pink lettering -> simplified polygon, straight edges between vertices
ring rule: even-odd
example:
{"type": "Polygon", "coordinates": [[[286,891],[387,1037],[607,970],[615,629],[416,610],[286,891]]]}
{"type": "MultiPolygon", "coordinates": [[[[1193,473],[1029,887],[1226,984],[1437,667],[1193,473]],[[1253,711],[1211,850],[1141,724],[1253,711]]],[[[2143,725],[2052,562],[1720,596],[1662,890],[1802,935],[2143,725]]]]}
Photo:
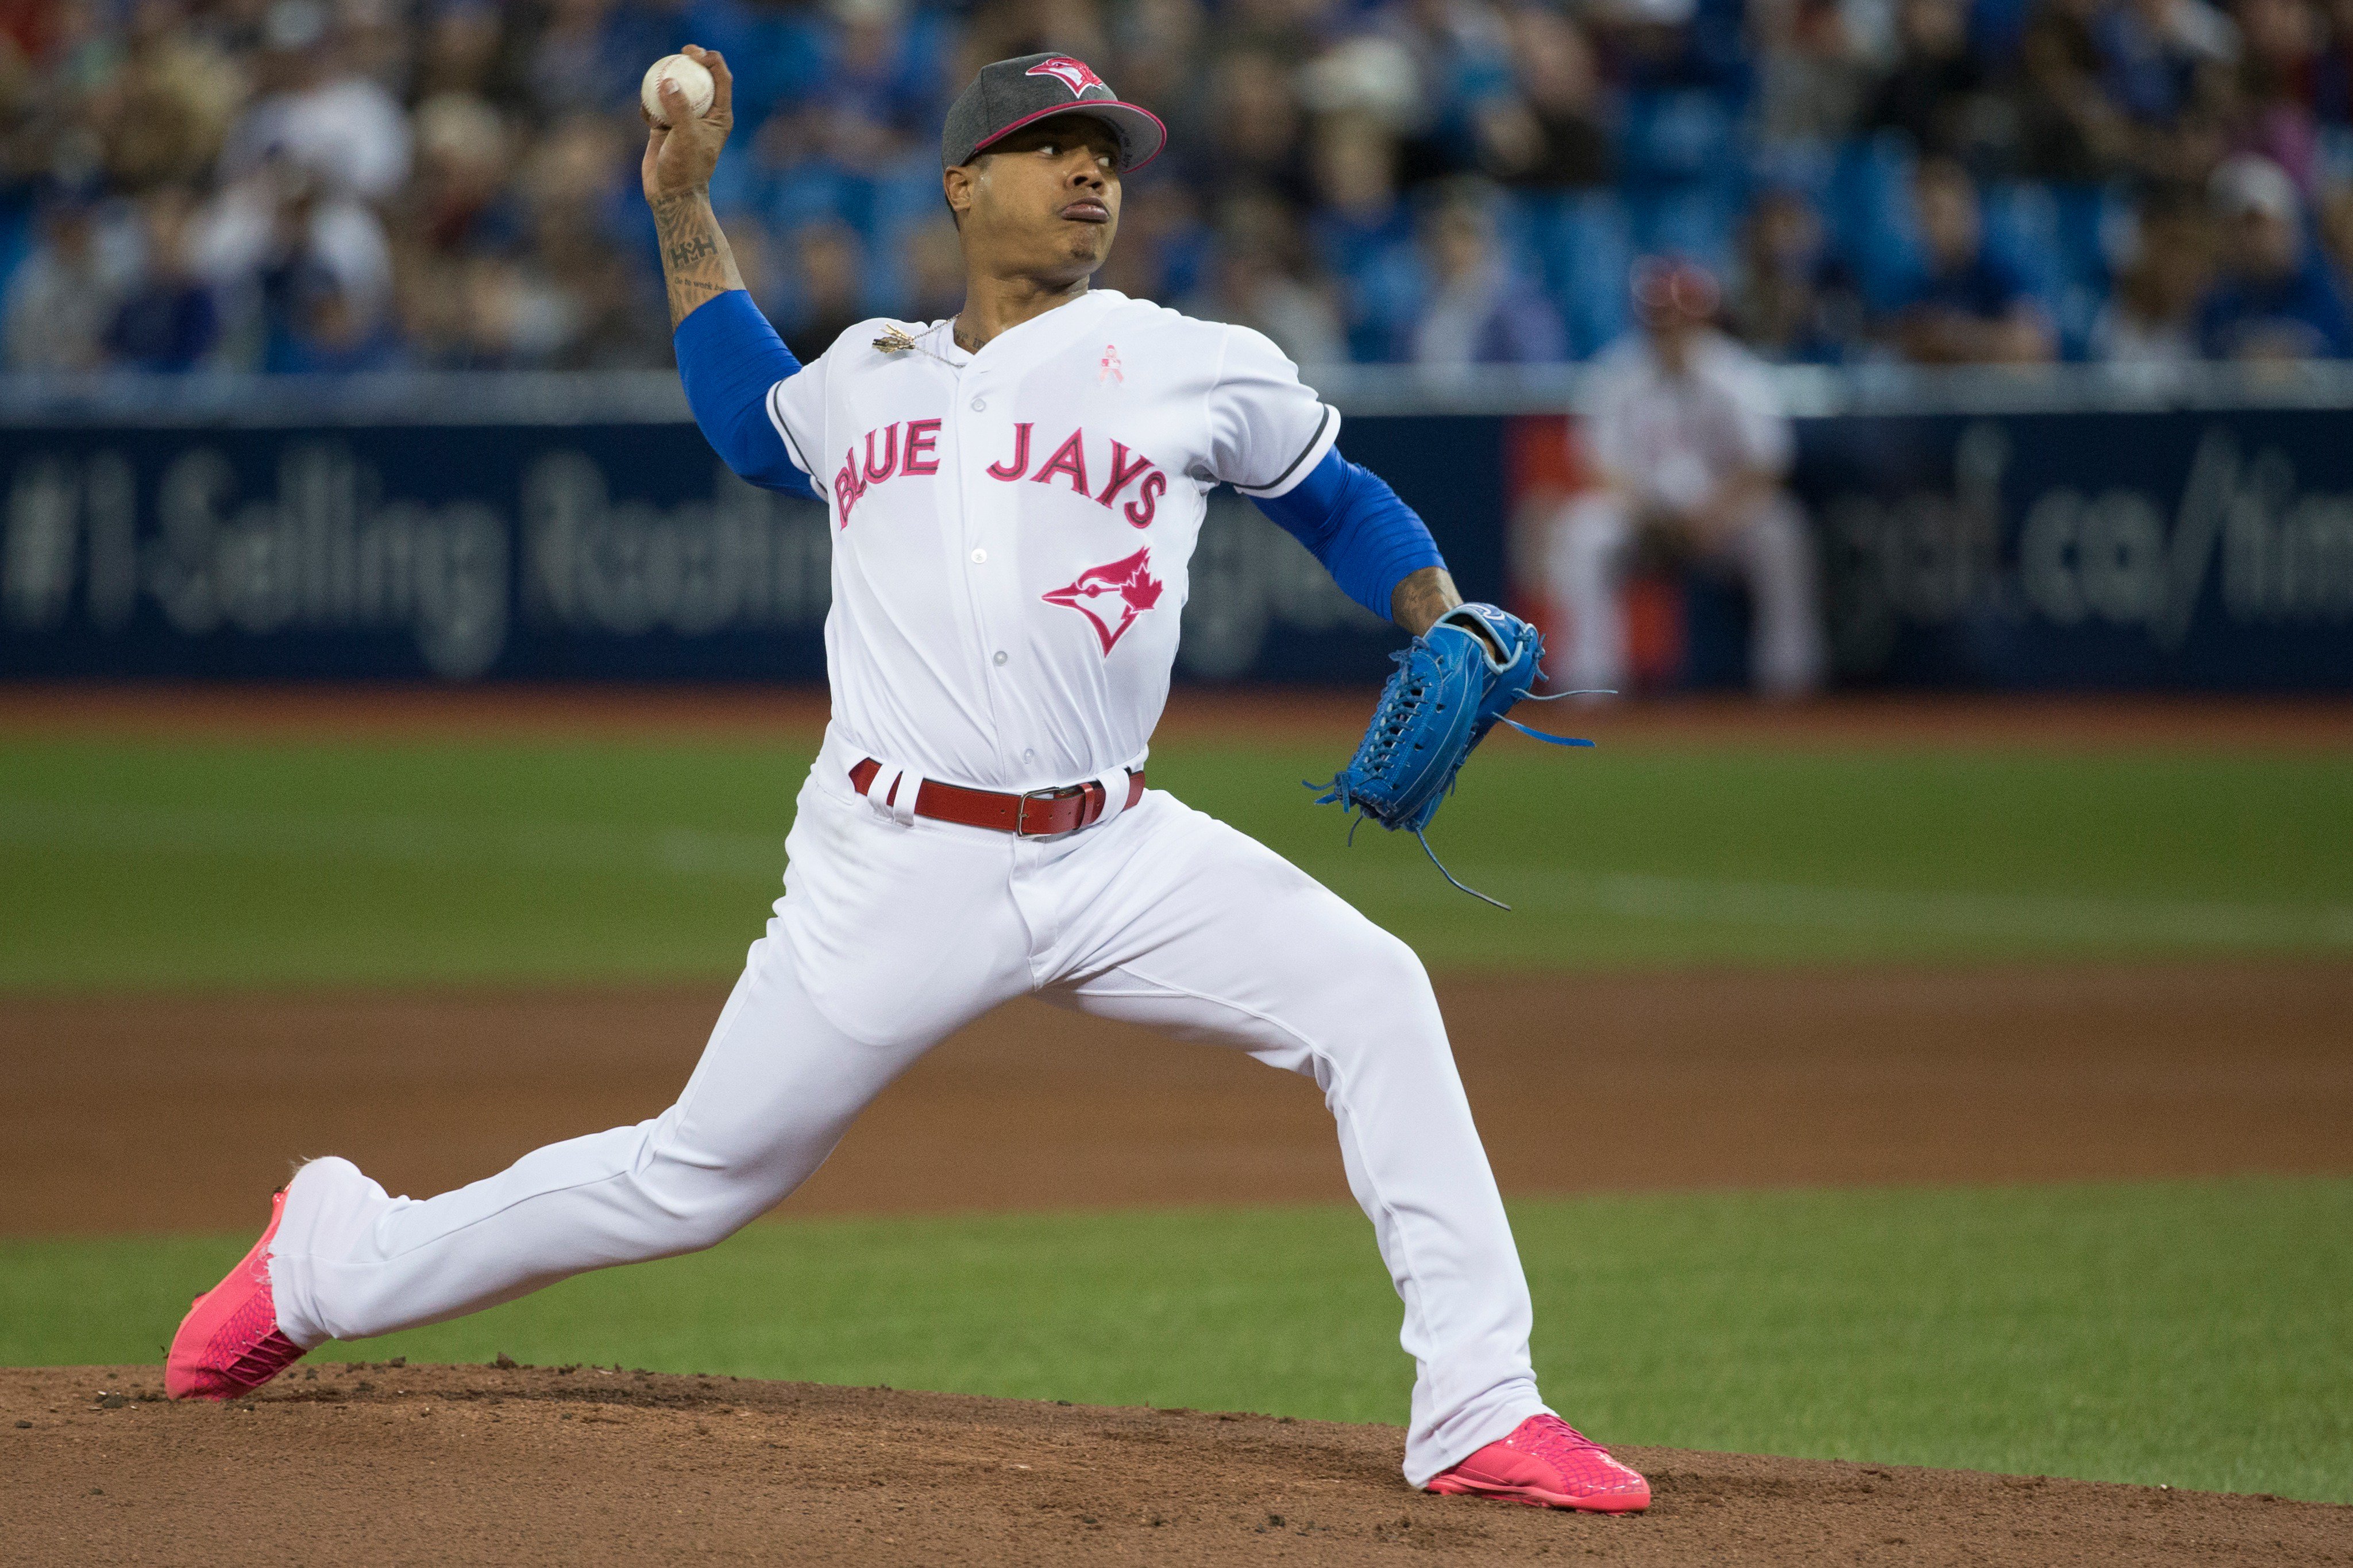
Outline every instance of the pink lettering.
{"type": "Polygon", "coordinates": [[[904,447],[898,471],[903,475],[925,475],[936,473],[939,464],[934,447],[942,422],[939,418],[909,421],[905,427],[904,447]]]}
{"type": "Polygon", "coordinates": [[[1125,487],[1153,466],[1149,458],[1137,454],[1131,464],[1129,452],[1123,443],[1113,440],[1112,475],[1103,489],[1093,498],[1108,510],[1125,487]]]}
{"type": "Polygon", "coordinates": [[[834,488],[839,514],[839,527],[846,529],[855,504],[864,491],[860,480],[855,450],[846,456],[845,464],[835,476],[834,488]]]}
{"type": "Polygon", "coordinates": [[[1084,496],[1089,489],[1082,446],[1082,430],[1075,430],[1032,478],[1034,482],[1046,484],[1058,473],[1069,475],[1073,489],[1084,496]]]}
{"type": "Polygon", "coordinates": [[[881,428],[886,438],[883,459],[878,469],[875,461],[875,430],[867,431],[864,437],[864,458],[861,487],[888,480],[898,468],[899,450],[899,425],[894,423],[881,428]]]}
{"type": "Polygon", "coordinates": [[[1155,468],[1143,479],[1139,488],[1137,500],[1127,504],[1124,510],[1124,516],[1134,527],[1140,529],[1149,526],[1154,518],[1158,498],[1166,490],[1167,478],[1164,471],[1155,468]]]}
{"type": "Polygon", "coordinates": [[[1015,425],[1016,441],[1014,453],[1010,464],[999,463],[990,465],[987,471],[993,478],[1006,481],[1019,479],[1027,470],[1032,425],[1025,422],[1015,425]]]}

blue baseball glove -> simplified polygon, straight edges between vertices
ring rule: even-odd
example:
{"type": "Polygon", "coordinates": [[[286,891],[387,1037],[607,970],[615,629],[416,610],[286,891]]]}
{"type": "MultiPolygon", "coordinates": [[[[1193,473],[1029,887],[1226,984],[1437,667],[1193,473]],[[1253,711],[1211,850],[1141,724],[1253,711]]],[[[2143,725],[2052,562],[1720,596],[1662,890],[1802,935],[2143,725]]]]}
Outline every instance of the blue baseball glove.
{"type": "Polygon", "coordinates": [[[1549,700],[1530,692],[1541,675],[1542,639],[1533,626],[1490,604],[1466,604],[1454,607],[1391,659],[1399,667],[1389,678],[1361,745],[1346,768],[1324,784],[1307,783],[1321,792],[1316,804],[1335,804],[1389,830],[1411,830],[1446,879],[1458,889],[1502,908],[1509,907],[1457,881],[1430,849],[1424,830],[1448,795],[1469,752],[1500,722],[1540,741],[1562,746],[1590,746],[1592,742],[1546,734],[1507,717],[1521,700],[1549,700]]]}

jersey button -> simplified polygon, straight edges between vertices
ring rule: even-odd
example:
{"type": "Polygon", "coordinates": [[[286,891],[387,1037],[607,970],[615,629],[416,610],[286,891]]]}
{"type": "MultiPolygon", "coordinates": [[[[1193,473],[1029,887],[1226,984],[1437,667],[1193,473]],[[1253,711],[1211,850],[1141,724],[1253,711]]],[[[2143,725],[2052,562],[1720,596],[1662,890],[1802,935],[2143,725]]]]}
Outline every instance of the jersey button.
{"type": "Polygon", "coordinates": [[[976,548],[971,552],[970,558],[973,563],[977,564],[986,563],[988,558],[987,550],[980,548],[976,548]]]}
{"type": "Polygon", "coordinates": [[[987,401],[985,397],[976,397],[972,402],[970,406],[974,412],[985,412],[987,405],[987,401]]]}
{"type": "Polygon", "coordinates": [[[993,657],[993,662],[997,666],[1003,666],[1008,661],[1008,654],[1002,650],[997,650],[993,657]]]}

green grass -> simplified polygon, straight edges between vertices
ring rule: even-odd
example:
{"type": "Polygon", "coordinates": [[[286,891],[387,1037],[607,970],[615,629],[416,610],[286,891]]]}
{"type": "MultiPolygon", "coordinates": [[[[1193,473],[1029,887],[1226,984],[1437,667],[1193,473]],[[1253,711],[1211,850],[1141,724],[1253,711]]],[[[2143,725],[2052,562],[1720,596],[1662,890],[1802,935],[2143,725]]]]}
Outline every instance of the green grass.
{"type": "MultiPolygon", "coordinates": [[[[1411,839],[1366,829],[1347,850],[1337,813],[1312,808],[1294,781],[1332,770],[1324,751],[1164,746],[1152,759],[1155,781],[1265,840],[1412,942],[1432,964],[1556,968],[1597,965],[2353,952],[2353,755],[2199,755],[1894,750],[1823,753],[1739,745],[1677,753],[1628,749],[1555,756],[1507,739],[1484,749],[1432,838],[1457,875],[1518,906],[1505,915],[1449,889],[1411,839]]],[[[651,978],[732,973],[778,889],[784,833],[807,752],[788,747],[681,743],[120,743],[0,742],[0,987],[58,988],[651,978]]]]}
{"type": "MultiPolygon", "coordinates": [[[[1536,1362],[1549,1401],[1606,1440],[2039,1473],[2353,1500],[2353,1181],[2269,1179],[2083,1186],[1600,1197],[1522,1202],[1513,1214],[1537,1301],[1536,1362]]],[[[1344,1420],[1402,1421],[1409,1369],[1397,1345],[1398,1310],[1361,1217],[1348,1209],[1293,1209],[781,1222],[755,1226],[708,1255],[585,1277],[468,1320],[322,1353],[327,1358],[569,1361],[1100,1403],[1250,1410],[1344,1420]]],[[[153,1362],[191,1289],[210,1282],[250,1238],[0,1241],[0,1363],[153,1362]]]]}

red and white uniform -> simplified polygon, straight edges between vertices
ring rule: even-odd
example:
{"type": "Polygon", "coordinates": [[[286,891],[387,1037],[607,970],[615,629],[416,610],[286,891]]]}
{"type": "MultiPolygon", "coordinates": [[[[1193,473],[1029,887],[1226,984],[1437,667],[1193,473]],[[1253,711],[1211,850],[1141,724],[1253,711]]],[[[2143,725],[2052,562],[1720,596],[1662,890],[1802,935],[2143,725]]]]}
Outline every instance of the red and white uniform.
{"type": "Polygon", "coordinates": [[[536,1151],[500,1175],[423,1202],[392,1197],[344,1161],[307,1165],[290,1188],[270,1267],[281,1330],[302,1346],[461,1315],[585,1269],[708,1247],[768,1209],[813,1172],[871,1098],[940,1038],[1019,994],[1227,1046],[1315,1079],[1336,1120],[1344,1165],[1404,1303],[1401,1342],[1418,1364],[1404,1470],[1417,1486],[1543,1411],[1530,1368],[1528,1291],[1425,973],[1411,950],[1265,847],[1158,790],[1111,789],[1103,818],[1074,833],[1027,838],[913,815],[921,778],[1003,791],[1116,780],[1140,763],[1165,700],[1205,496],[1217,482],[1279,495],[1324,457],[1339,423],[1262,336],[1100,291],[1046,312],[965,355],[944,321],[906,332],[912,346],[875,347],[894,324],[865,322],[769,395],[769,409],[792,449],[832,495],[834,602],[827,631],[834,718],[786,842],[786,889],[681,1099],[659,1118],[536,1151]],[[881,764],[862,795],[849,771],[871,758],[881,764]]]}
{"type": "MultiPolygon", "coordinates": [[[[1627,653],[1619,595],[1637,529],[1645,517],[1686,515],[1706,505],[1721,487],[1746,473],[1785,474],[1794,453],[1790,426],[1764,363],[1723,333],[1705,330],[1694,336],[1683,371],[1670,372],[1643,334],[1630,336],[1596,360],[1584,430],[1587,453],[1604,479],[1603,488],[1571,500],[1555,521],[1546,565],[1551,595],[1569,616],[1567,647],[1561,673],[1574,689],[1617,689],[1624,684],[1627,653]]],[[[1819,685],[1824,662],[1812,549],[1794,500],[1778,488],[1764,494],[1701,554],[1745,579],[1752,596],[1751,675],[1756,685],[1769,693],[1790,696],[1819,685]]]]}

